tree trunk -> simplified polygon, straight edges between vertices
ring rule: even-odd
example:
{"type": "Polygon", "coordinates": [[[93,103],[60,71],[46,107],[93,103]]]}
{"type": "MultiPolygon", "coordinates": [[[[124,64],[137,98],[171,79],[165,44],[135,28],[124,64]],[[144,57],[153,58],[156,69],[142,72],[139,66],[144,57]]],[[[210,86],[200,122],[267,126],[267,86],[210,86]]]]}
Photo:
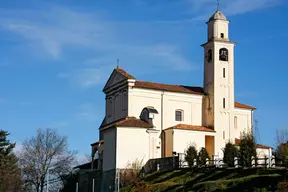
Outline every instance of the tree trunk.
{"type": "Polygon", "coordinates": [[[41,183],[40,192],[43,192],[44,190],[44,181],[41,181],[41,183]]]}
{"type": "Polygon", "coordinates": [[[39,192],[40,184],[37,184],[36,189],[37,192],[39,192]]]}

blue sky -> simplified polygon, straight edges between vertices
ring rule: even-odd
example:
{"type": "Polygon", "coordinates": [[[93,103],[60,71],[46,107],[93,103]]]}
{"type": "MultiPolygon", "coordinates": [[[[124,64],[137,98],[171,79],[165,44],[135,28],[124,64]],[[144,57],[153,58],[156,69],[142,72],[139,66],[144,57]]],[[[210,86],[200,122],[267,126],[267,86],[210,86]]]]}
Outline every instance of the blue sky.
{"type": "MultiPolygon", "coordinates": [[[[126,70],[140,80],[146,80],[164,83],[201,86],[203,79],[203,49],[200,45],[206,41],[206,21],[216,8],[216,0],[80,0],[52,0],[48,1],[38,0],[21,1],[17,0],[10,0],[0,2],[0,127],[11,132],[11,140],[21,143],[25,139],[35,134],[37,128],[57,128],[60,134],[68,136],[70,148],[82,154],[90,154],[90,144],[98,140],[98,128],[104,114],[104,94],[102,88],[116,64],[116,59],[120,58],[120,67],[126,70]]],[[[235,49],[235,93],[237,101],[257,107],[256,117],[258,121],[258,130],[257,138],[262,143],[274,146],[274,141],[276,129],[287,129],[287,105],[287,60],[288,28],[288,6],[286,0],[222,0],[221,9],[230,21],[230,39],[238,43],[235,49]]]]}

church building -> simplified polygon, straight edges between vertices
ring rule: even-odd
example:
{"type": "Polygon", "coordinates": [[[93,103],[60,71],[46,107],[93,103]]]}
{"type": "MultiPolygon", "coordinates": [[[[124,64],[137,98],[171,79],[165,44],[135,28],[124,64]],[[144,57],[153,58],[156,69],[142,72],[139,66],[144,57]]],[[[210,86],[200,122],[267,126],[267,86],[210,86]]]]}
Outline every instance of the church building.
{"type": "MultiPolygon", "coordinates": [[[[204,146],[211,157],[223,158],[223,151],[225,144],[229,141],[236,144],[239,142],[241,132],[253,131],[253,114],[256,108],[250,105],[240,103],[235,101],[234,92],[234,49],[235,43],[229,40],[229,22],[223,13],[218,10],[210,17],[207,23],[208,27],[207,42],[202,45],[204,49],[204,70],[203,87],[199,87],[163,84],[137,80],[138,79],[123,69],[119,68],[114,69],[103,90],[106,96],[106,113],[99,130],[100,141],[91,144],[93,157],[98,150],[98,167],[104,171],[121,168],[125,168],[127,164],[132,162],[137,159],[142,160],[144,164],[150,159],[174,156],[173,153],[184,153],[188,146],[194,144],[198,150],[204,146]]],[[[271,147],[257,144],[257,151],[260,156],[271,156],[271,147]]]]}

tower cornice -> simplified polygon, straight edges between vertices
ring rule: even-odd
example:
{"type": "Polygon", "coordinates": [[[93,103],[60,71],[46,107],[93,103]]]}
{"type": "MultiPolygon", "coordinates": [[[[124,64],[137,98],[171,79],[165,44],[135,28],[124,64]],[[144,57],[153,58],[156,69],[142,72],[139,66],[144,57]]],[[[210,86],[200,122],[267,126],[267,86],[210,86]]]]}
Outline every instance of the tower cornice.
{"type": "Polygon", "coordinates": [[[207,45],[208,44],[216,42],[219,43],[234,44],[234,45],[238,43],[236,42],[222,40],[218,40],[214,39],[215,40],[210,40],[207,42],[201,45],[203,47],[207,45]]]}

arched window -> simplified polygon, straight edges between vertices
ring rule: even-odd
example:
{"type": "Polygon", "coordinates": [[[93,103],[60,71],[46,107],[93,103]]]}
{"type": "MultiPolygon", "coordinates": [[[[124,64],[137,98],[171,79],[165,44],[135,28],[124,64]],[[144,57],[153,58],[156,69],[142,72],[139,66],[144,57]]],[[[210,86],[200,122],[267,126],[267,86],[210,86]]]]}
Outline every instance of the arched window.
{"type": "Polygon", "coordinates": [[[175,113],[175,120],[178,121],[183,121],[183,110],[176,110],[175,113]]]}
{"type": "Polygon", "coordinates": [[[219,51],[219,60],[222,61],[228,61],[228,50],[225,48],[221,48],[219,51]]]}

